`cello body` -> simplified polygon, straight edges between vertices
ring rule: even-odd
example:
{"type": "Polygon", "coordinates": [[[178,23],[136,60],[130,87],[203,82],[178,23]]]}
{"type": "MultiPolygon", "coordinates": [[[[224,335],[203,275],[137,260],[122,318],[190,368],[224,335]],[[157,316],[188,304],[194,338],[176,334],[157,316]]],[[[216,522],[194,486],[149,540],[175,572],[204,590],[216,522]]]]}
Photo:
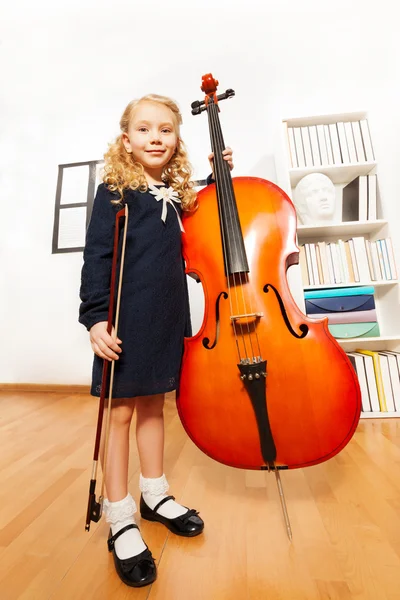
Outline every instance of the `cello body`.
{"type": "MultiPolygon", "coordinates": [[[[228,224],[223,233],[215,183],[200,191],[197,211],[184,217],[183,250],[187,273],[194,273],[202,282],[205,299],[204,321],[195,336],[185,339],[177,408],[183,425],[190,438],[204,453],[223,464],[246,469],[295,468],[313,465],[333,457],[349,442],[357,426],[361,408],[360,391],[356,375],[345,353],[328,331],[327,319],[309,320],[297,306],[289,290],[286,271],[290,265],[298,263],[298,249],[296,245],[296,213],[290,198],[275,184],[259,178],[239,177],[231,180],[248,264],[248,272],[229,274],[225,255],[228,224]],[[245,374],[243,368],[253,369],[245,374]]],[[[226,176],[220,184],[220,196],[226,176]]]]}

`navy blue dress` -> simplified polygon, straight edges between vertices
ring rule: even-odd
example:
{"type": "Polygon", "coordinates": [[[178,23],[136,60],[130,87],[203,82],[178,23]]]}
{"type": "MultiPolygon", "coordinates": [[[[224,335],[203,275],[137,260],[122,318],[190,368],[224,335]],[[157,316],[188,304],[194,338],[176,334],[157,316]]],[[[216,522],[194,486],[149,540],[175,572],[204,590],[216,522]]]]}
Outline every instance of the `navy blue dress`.
{"type": "MultiPolygon", "coordinates": [[[[164,393],[176,389],[178,385],[184,335],[190,335],[190,318],[187,285],[181,246],[181,232],[175,208],[168,203],[165,223],[161,220],[162,204],[148,191],[144,193],[128,189],[124,191],[124,201],[128,205],[129,213],[118,332],[122,351],[115,365],[113,397],[118,398],[164,393]]],[[[89,330],[98,321],[107,321],[109,299],[115,217],[122,204],[114,205],[109,200],[119,198],[102,183],[98,188],[94,202],[92,215],[87,233],[82,274],[80,295],[81,301],[79,320],[89,330]]],[[[103,359],[95,355],[93,365],[91,395],[100,396],[103,359]]],[[[181,216],[180,204],[174,204],[181,216]]],[[[119,238],[122,245],[122,231],[119,238]]]]}

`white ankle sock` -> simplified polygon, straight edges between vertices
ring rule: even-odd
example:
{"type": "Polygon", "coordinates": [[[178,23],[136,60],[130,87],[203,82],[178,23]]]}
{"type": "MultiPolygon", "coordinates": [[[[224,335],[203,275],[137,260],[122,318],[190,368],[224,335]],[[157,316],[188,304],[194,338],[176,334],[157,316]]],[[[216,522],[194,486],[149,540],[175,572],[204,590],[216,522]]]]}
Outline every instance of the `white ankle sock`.
{"type": "MultiPolygon", "coordinates": [[[[168,495],[165,493],[169,490],[169,486],[164,473],[160,478],[144,478],[140,473],[139,486],[146,504],[152,509],[164,498],[168,495]]],[[[182,506],[173,500],[169,500],[160,507],[157,512],[164,517],[172,519],[182,515],[187,512],[187,508],[182,506]]]]}
{"type": "MultiPolygon", "coordinates": [[[[129,493],[124,499],[114,502],[110,502],[104,498],[103,507],[106,516],[106,520],[111,526],[113,536],[124,527],[130,524],[135,524],[134,513],[137,512],[136,503],[129,493]]],[[[138,529],[134,528],[123,533],[115,542],[115,551],[119,559],[126,559],[138,555],[147,548],[138,529]]]]}

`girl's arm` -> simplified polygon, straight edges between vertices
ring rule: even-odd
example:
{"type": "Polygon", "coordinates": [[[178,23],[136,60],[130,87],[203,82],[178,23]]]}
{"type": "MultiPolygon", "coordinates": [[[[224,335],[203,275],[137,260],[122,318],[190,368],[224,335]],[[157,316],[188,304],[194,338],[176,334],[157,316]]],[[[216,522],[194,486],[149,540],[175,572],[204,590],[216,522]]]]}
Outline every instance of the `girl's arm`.
{"type": "Polygon", "coordinates": [[[112,205],[110,201],[114,196],[102,183],[98,188],[94,202],[92,214],[86,237],[86,242],[83,257],[84,263],[82,268],[80,294],[81,303],[79,311],[79,320],[89,331],[93,325],[101,321],[108,321],[108,309],[110,294],[110,283],[112,263],[113,243],[116,213],[121,209],[121,205],[112,205]]]}

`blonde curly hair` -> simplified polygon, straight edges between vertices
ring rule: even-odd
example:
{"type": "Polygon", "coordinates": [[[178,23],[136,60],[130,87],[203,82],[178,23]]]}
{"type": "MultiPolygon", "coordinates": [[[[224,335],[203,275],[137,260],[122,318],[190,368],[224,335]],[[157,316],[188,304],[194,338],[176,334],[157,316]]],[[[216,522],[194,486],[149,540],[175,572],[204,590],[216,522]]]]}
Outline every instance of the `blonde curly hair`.
{"type": "Polygon", "coordinates": [[[178,105],[170,98],[155,94],[150,94],[132,101],[126,107],[120,120],[121,134],[109,145],[109,149],[104,155],[105,164],[102,173],[103,180],[110,190],[120,194],[120,198],[111,202],[116,204],[122,202],[124,194],[124,190],[129,189],[145,192],[148,188],[142,165],[134,160],[131,153],[126,152],[122,139],[122,134],[127,133],[133,112],[140,103],[147,102],[157,103],[166,106],[172,111],[178,143],[177,148],[168,164],[164,167],[163,180],[171,186],[178,194],[181,200],[182,209],[186,211],[193,210],[196,206],[197,192],[193,189],[192,174],[192,167],[188,159],[186,148],[180,138],[180,127],[182,119],[178,105]]]}

